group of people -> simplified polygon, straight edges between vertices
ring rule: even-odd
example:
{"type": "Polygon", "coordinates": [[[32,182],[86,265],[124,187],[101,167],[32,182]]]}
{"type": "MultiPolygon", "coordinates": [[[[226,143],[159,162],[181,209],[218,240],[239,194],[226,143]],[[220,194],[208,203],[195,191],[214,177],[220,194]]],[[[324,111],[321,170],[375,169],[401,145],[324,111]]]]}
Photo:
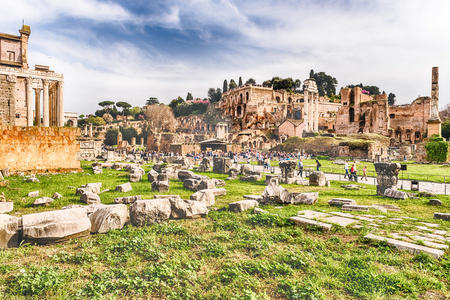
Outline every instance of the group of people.
{"type": "MultiPolygon", "coordinates": [[[[349,162],[347,161],[345,161],[344,167],[345,173],[344,178],[348,178],[350,182],[351,181],[358,181],[357,171],[356,162],[353,162],[353,163],[350,169],[349,168],[349,162]]],[[[368,181],[367,174],[367,166],[364,166],[363,171],[363,175],[361,176],[361,180],[366,179],[364,180],[368,181]]]]}

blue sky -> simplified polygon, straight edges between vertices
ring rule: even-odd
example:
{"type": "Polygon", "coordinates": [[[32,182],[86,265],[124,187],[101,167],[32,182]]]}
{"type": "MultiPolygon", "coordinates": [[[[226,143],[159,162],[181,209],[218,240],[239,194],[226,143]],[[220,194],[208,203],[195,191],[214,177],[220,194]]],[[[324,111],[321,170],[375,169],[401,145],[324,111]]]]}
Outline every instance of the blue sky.
{"type": "Polygon", "coordinates": [[[310,70],[323,71],[338,79],[338,88],[351,84],[377,85],[382,90],[395,93],[399,104],[410,103],[419,96],[430,95],[432,66],[440,66],[440,107],[450,104],[450,33],[450,18],[446,17],[450,10],[450,0],[287,0],[283,1],[193,0],[130,0],[116,1],[82,0],[65,1],[57,0],[23,0],[1,1],[0,33],[18,34],[23,18],[32,31],[29,46],[30,65],[43,64],[65,76],[65,110],[82,114],[91,113],[98,109],[97,103],[104,100],[126,101],[135,106],[142,106],[149,97],[157,97],[166,104],[178,96],[185,98],[188,91],[195,97],[205,97],[209,87],[221,88],[224,79],[253,78],[259,83],[276,76],[305,80],[310,70]]]}

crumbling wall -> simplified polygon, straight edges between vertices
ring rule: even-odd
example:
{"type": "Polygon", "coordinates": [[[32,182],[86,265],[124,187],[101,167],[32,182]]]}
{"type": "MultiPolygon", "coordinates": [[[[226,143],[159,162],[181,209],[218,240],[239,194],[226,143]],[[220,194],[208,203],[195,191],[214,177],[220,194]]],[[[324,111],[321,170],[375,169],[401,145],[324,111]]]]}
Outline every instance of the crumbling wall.
{"type": "Polygon", "coordinates": [[[78,128],[36,127],[0,126],[0,168],[8,168],[12,172],[31,171],[29,172],[63,171],[80,170],[80,162],[76,159],[77,153],[80,148],[77,142],[76,138],[79,133],[78,128]]]}
{"type": "Polygon", "coordinates": [[[14,125],[15,113],[15,85],[13,82],[9,82],[6,75],[0,75],[0,125],[14,125]]]}

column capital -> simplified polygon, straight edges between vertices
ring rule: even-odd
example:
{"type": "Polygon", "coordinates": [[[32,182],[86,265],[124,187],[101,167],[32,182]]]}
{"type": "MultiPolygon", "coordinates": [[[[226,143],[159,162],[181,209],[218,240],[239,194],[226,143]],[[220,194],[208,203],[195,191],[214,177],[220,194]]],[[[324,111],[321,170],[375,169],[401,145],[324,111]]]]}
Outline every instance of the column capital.
{"type": "Polygon", "coordinates": [[[42,79],[43,84],[44,86],[48,86],[49,84],[49,80],[47,79],[42,79]]]}
{"type": "Polygon", "coordinates": [[[33,83],[33,78],[31,77],[26,77],[25,81],[26,79],[26,82],[27,85],[32,85],[33,83]]]}

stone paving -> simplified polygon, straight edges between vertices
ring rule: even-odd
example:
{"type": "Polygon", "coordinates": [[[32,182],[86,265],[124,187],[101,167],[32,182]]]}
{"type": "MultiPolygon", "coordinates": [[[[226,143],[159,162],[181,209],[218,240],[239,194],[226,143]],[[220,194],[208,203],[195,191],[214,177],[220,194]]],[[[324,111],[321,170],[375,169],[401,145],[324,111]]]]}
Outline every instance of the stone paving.
{"type": "Polygon", "coordinates": [[[407,251],[414,254],[421,252],[425,252],[435,258],[441,258],[450,243],[450,224],[447,226],[435,223],[420,222],[416,219],[402,216],[394,217],[389,217],[382,215],[374,215],[355,213],[355,214],[339,211],[334,211],[327,213],[310,210],[304,210],[298,212],[297,216],[289,218],[296,224],[302,226],[316,226],[323,230],[328,231],[334,226],[346,227],[358,229],[365,226],[370,228],[371,232],[364,237],[373,241],[383,241],[401,250],[407,251]],[[396,226],[396,230],[386,230],[386,225],[391,225],[396,226]]]}

